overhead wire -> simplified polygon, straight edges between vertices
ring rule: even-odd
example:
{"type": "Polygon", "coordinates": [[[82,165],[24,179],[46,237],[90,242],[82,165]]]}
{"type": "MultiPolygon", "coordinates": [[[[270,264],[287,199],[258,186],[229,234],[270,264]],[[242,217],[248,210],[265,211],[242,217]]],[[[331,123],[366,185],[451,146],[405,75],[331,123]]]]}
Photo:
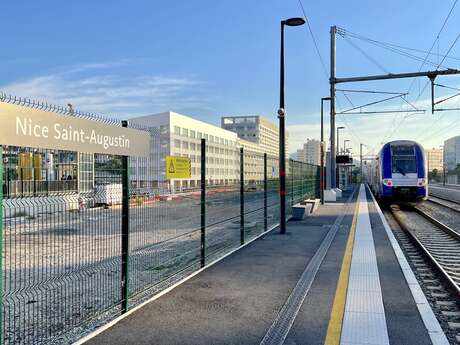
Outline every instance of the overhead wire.
{"type": "MultiPolygon", "coordinates": [[[[425,58],[419,68],[419,73],[425,64],[428,57],[436,44],[439,40],[440,36],[453,12],[453,11],[458,1],[459,0],[455,0],[443,22],[443,23],[436,36],[436,37],[427,53],[426,52],[425,58]]],[[[389,135],[385,134],[383,140],[384,141],[393,136],[394,133],[400,128],[402,124],[406,121],[407,117],[403,117],[397,125],[389,135]]],[[[425,90],[428,84],[427,82],[421,92],[419,92],[417,97],[413,103],[416,103],[419,99],[421,95],[425,90]]],[[[412,79],[412,81],[408,89],[407,93],[409,94],[414,84],[415,80],[416,79],[412,79]]],[[[436,69],[440,68],[439,67],[445,59],[445,57],[438,65],[436,69]]],[[[452,49],[449,49],[449,53],[450,51],[452,49]]],[[[395,115],[396,120],[397,115],[395,115]]],[[[447,56],[447,54],[444,55],[447,56]]],[[[402,108],[402,102],[401,105],[402,108]]]]}

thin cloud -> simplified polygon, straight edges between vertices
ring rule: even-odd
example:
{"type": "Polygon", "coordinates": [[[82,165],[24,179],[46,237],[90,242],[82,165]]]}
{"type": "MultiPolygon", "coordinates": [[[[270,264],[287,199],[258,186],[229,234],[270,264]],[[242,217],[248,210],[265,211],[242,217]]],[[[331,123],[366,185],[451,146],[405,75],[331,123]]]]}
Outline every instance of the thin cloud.
{"type": "Polygon", "coordinates": [[[209,98],[203,97],[200,93],[201,81],[162,75],[145,75],[135,76],[118,73],[120,67],[134,61],[126,59],[120,61],[89,64],[69,68],[66,72],[62,72],[34,77],[26,80],[14,82],[0,87],[1,91],[15,95],[62,105],[69,103],[73,104],[74,108],[86,111],[117,115],[126,117],[172,109],[178,110],[190,108],[209,108],[209,98]]]}

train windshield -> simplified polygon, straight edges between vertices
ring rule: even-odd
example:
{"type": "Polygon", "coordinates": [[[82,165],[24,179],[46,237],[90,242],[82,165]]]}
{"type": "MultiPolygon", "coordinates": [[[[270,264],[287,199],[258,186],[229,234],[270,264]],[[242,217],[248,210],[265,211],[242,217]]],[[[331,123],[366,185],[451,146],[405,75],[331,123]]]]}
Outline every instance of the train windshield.
{"type": "Polygon", "coordinates": [[[392,173],[400,173],[405,176],[408,173],[417,173],[417,167],[415,154],[413,146],[392,146],[392,173]]]}

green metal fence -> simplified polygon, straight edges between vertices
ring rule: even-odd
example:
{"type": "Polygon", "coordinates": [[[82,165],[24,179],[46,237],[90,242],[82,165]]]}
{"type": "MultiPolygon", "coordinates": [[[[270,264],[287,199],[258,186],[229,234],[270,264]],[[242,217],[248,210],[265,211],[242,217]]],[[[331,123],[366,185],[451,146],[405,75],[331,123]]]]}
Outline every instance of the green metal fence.
{"type": "MultiPolygon", "coordinates": [[[[141,128],[151,133],[151,157],[128,157],[70,152],[37,148],[4,146],[2,150],[0,177],[3,186],[2,217],[2,276],[1,341],[5,344],[35,344],[70,343],[89,330],[103,324],[195,271],[279,224],[279,201],[278,158],[227,146],[223,143],[212,143],[202,138],[196,139],[192,180],[180,185],[161,178],[164,172],[162,144],[171,135],[156,128],[141,128]],[[216,162],[216,151],[228,150],[230,164],[216,162]],[[31,156],[34,164],[25,164],[31,156]]],[[[288,202],[292,205],[302,198],[319,196],[319,167],[290,160],[288,175],[288,202]]],[[[129,124],[111,120],[112,125],[120,126],[129,124]]],[[[72,115],[90,117],[86,114],[73,113],[72,115]]]]}

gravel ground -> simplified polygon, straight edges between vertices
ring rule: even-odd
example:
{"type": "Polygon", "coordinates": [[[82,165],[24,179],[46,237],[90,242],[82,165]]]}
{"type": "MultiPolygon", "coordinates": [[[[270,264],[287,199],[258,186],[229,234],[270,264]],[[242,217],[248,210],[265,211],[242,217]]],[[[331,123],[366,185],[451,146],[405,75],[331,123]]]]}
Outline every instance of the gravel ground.
{"type": "MultiPolygon", "coordinates": [[[[17,210],[18,217],[5,220],[4,236],[5,240],[4,261],[5,280],[4,323],[6,344],[31,344],[50,343],[50,338],[74,329],[70,336],[78,336],[83,330],[80,326],[89,320],[94,322],[85,325],[85,329],[92,329],[96,323],[118,311],[112,307],[120,303],[121,279],[120,266],[121,236],[121,207],[114,206],[106,209],[102,208],[42,214],[34,218],[20,216],[21,209],[17,210]]],[[[151,295],[152,291],[142,294],[144,290],[188,274],[190,269],[196,269],[200,254],[200,197],[189,196],[175,200],[130,207],[130,233],[129,284],[131,293],[138,294],[139,301],[151,295]]],[[[206,238],[207,252],[210,259],[239,245],[240,238],[239,219],[239,192],[220,192],[207,198],[207,224],[217,224],[207,228],[206,238]],[[223,221],[232,217],[231,221],[223,221]]],[[[246,215],[246,236],[251,237],[263,230],[263,210],[246,215]]],[[[249,212],[263,207],[263,192],[252,192],[245,195],[245,211],[249,212]]],[[[276,223],[277,207],[269,210],[269,223],[276,223]]],[[[276,203],[277,193],[270,193],[268,205],[276,203]]],[[[70,343],[72,338],[58,338],[60,343],[70,343]]]]}
{"type": "Polygon", "coordinates": [[[449,227],[454,230],[460,233],[460,213],[452,210],[441,205],[427,201],[419,204],[418,203],[417,208],[418,208],[449,227]]]}

